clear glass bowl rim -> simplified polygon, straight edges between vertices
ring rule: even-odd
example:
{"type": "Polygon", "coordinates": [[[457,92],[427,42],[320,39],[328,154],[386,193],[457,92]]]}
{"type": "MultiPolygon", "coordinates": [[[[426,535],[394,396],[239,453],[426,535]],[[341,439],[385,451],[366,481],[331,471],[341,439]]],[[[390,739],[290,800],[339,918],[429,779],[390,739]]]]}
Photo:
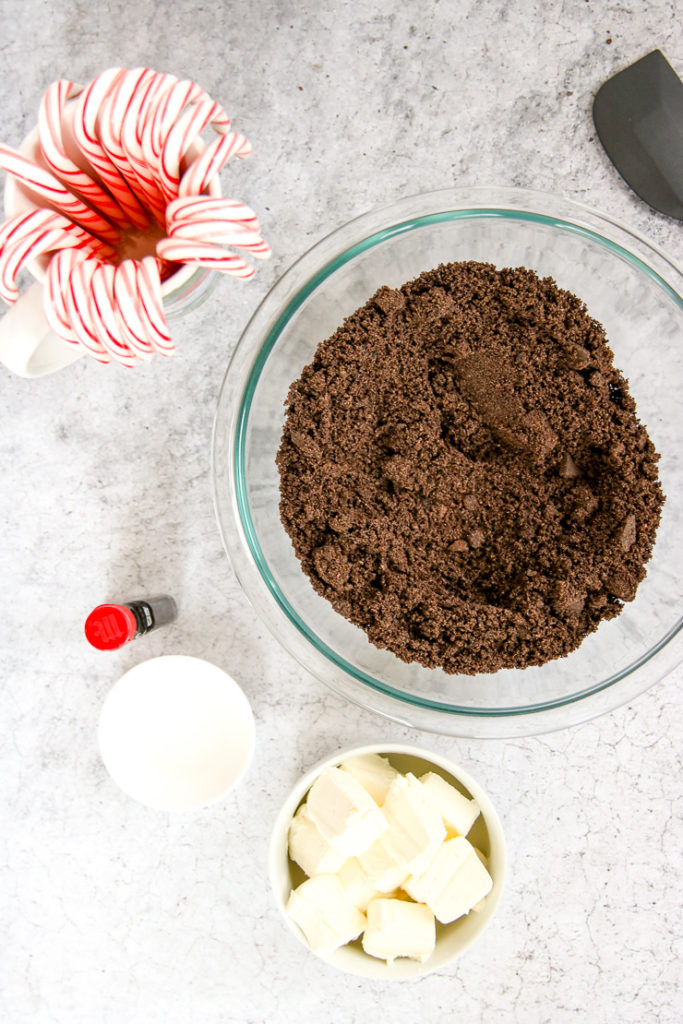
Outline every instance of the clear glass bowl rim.
{"type": "Polygon", "coordinates": [[[446,704],[396,690],[359,669],[331,650],[293,610],[269,569],[251,519],[245,477],[246,432],[251,404],[261,370],[285,325],[308,296],[341,265],[377,243],[430,222],[478,217],[498,217],[542,223],[589,238],[652,278],[683,311],[683,272],[670,256],[629,227],[603,213],[564,197],[526,189],[481,186],[424,193],[373,209],[332,231],[306,251],[275,283],[252,316],[234,350],[220,391],[212,441],[212,461],[215,508],[223,543],[245,593],[278,641],[308,670],[345,698],[404,724],[462,735],[482,735],[478,726],[468,720],[489,720],[489,735],[517,735],[541,732],[582,721],[629,701],[667,674],[683,657],[683,618],[644,655],[616,674],[566,696],[529,705],[491,708],[446,704]],[[292,630],[352,683],[363,687],[341,685],[309,660],[292,630]],[[220,463],[226,437],[229,469],[220,463]],[[410,708],[421,712],[419,723],[407,716],[410,708]],[[616,689],[616,684],[629,681],[629,687],[616,689]],[[600,707],[588,700],[601,696],[600,707]],[[229,501],[220,493],[226,485],[229,501]]]}

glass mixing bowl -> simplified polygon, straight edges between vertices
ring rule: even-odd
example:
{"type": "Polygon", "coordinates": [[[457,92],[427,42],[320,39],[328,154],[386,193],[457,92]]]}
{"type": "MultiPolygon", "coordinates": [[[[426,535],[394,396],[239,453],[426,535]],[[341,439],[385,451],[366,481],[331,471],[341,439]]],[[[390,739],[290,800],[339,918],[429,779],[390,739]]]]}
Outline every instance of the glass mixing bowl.
{"type": "Polygon", "coordinates": [[[354,702],[410,726],[459,736],[507,736],[537,733],[578,723],[627,702],[670,671],[682,658],[683,555],[681,501],[683,474],[679,446],[683,373],[683,272],[663,253],[612,219],[568,200],[524,190],[476,188],[440,191],[409,198],[366,214],[335,231],[309,250],[275,285],[255,313],[236,347],[220,395],[212,443],[216,509],[224,543],[237,575],[254,608],[283,646],[321,681],[354,702]],[[613,621],[605,622],[570,655],[541,666],[468,677],[403,663],[390,652],[374,648],[363,632],[340,616],[315,591],[301,569],[279,517],[279,479],[275,458],[280,442],[287,389],[313,357],[316,347],[382,285],[397,287],[442,262],[481,260],[503,267],[526,266],[578,295],[605,329],[618,367],[629,381],[639,414],[661,456],[660,471],[666,502],[654,552],[636,598],[613,621]]]}

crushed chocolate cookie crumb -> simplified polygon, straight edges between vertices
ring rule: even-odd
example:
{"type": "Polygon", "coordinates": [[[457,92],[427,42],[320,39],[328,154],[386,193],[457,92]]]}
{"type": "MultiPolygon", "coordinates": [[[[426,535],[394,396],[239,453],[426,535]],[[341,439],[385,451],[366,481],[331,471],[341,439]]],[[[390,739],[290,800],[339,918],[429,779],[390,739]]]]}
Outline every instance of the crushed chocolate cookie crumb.
{"type": "Polygon", "coordinates": [[[376,646],[389,649],[404,661],[469,674],[538,665],[571,652],[605,619],[616,617],[644,578],[664,500],[657,476],[657,453],[636,414],[626,379],[615,369],[604,331],[577,297],[524,268],[499,270],[487,263],[444,264],[397,289],[382,288],[318,348],[313,361],[290,388],[278,464],[281,481],[281,517],[306,575],[338,612],[363,629],[376,646]]]}
{"type": "Polygon", "coordinates": [[[452,553],[463,553],[469,551],[469,546],[466,540],[462,539],[455,539],[449,546],[448,551],[452,553]]]}
{"type": "Polygon", "coordinates": [[[561,476],[568,479],[572,479],[580,476],[580,472],[576,464],[569,453],[564,453],[560,461],[559,470],[561,476]]]}

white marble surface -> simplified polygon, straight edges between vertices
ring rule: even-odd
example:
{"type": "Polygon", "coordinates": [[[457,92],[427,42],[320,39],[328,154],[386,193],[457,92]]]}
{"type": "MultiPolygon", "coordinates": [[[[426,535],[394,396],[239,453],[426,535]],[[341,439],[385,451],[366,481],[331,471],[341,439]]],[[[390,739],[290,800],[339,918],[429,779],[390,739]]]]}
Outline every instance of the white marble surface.
{"type": "Polygon", "coordinates": [[[277,256],[248,286],[225,281],[177,333],[178,356],[129,373],[82,362],[44,381],[21,381],[0,368],[3,546],[0,717],[0,1020],[9,1024],[189,1024],[459,1020],[464,1022],[673,1024],[683,1019],[681,894],[683,706],[680,670],[626,708],[569,731],[519,741],[462,741],[412,732],[342,702],[299,668],[260,627],[232,575],[215,527],[209,475],[209,440],[216,397],[228,357],[253,308],[286,265],[323,234],[377,203],[454,183],[513,184],[566,193],[622,219],[680,258],[683,254],[681,226],[651,211],[626,189],[592,136],[591,97],[605,77],[658,45],[683,73],[683,35],[673,2],[486,0],[353,3],[347,2],[111,3],[5,0],[0,58],[0,139],[16,144],[35,121],[41,90],[58,76],[86,81],[104,66],[146,64],[197,78],[222,103],[256,148],[250,164],[223,174],[224,189],[254,204],[277,256]],[[278,919],[265,879],[270,825],[290,785],[304,769],[339,746],[380,738],[416,741],[459,759],[486,786],[501,812],[509,844],[510,876],[500,911],[485,940],[450,969],[415,983],[390,986],[339,976],[303,951],[278,919]],[[254,703],[258,756],[236,793],[206,811],[172,817],[137,806],[114,787],[97,756],[95,730],[101,702],[121,672],[147,656],[179,652],[203,656],[232,672],[254,703]],[[110,656],[90,650],[82,638],[83,616],[99,600],[162,590],[177,596],[178,623],[110,656]]]}

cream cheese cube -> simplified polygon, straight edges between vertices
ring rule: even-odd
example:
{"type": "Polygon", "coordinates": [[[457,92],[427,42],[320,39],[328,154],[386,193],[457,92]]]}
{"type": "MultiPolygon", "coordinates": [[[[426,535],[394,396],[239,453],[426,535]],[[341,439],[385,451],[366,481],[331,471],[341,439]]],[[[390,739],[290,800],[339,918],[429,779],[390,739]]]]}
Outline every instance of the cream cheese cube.
{"type": "Polygon", "coordinates": [[[422,873],[409,876],[403,884],[404,891],[414,900],[425,903],[436,913],[435,908],[438,904],[440,895],[444,890],[468,857],[470,844],[461,837],[455,837],[444,842],[429,865],[422,873]]]}
{"type": "Polygon", "coordinates": [[[361,911],[365,911],[370,900],[380,894],[358,859],[354,857],[347,859],[337,875],[346,894],[354,905],[361,911]]]}
{"type": "Polygon", "coordinates": [[[384,845],[397,864],[405,862],[409,874],[418,875],[424,871],[446,837],[446,831],[440,815],[421,782],[409,772],[406,776],[398,775],[390,787],[382,809],[389,823],[389,827],[382,839],[384,845]]]}
{"type": "Polygon", "coordinates": [[[377,754],[368,754],[355,757],[341,763],[341,768],[355,777],[380,806],[385,800],[388,790],[398,773],[391,765],[387,759],[377,754]]]}
{"type": "Polygon", "coordinates": [[[303,804],[299,809],[291,822],[289,832],[289,855],[292,860],[299,865],[308,876],[312,876],[323,873],[330,874],[336,874],[344,864],[345,857],[333,849],[321,834],[310,817],[307,805],[303,804]]]}
{"type": "Polygon", "coordinates": [[[291,892],[287,906],[287,912],[303,933],[307,943],[314,953],[325,955],[358,937],[365,928],[366,918],[351,901],[345,892],[337,876],[321,874],[307,880],[291,892]]]}
{"type": "Polygon", "coordinates": [[[490,876],[473,846],[462,835],[444,842],[432,862],[422,874],[408,878],[402,887],[413,899],[428,905],[441,923],[447,924],[468,913],[490,892],[493,884],[490,876]]]}
{"type": "Polygon", "coordinates": [[[379,838],[359,858],[360,865],[368,876],[372,884],[379,893],[389,893],[401,886],[410,873],[410,867],[407,857],[388,847],[384,840],[384,836],[379,838]]]}
{"type": "Polygon", "coordinates": [[[480,813],[480,809],[476,801],[468,799],[444,779],[435,773],[430,772],[420,777],[420,781],[429,795],[440,814],[448,830],[462,836],[466,836],[480,813]]]}
{"type": "MultiPolygon", "coordinates": [[[[488,872],[488,858],[484,855],[482,851],[475,847],[473,847],[474,850],[481,863],[488,872]]],[[[479,913],[485,904],[485,897],[480,900],[472,907],[472,911],[479,913]]]]}
{"type": "Polygon", "coordinates": [[[397,899],[376,898],[369,903],[367,911],[367,922],[362,941],[363,949],[367,954],[390,962],[399,957],[406,957],[424,963],[435,949],[435,922],[433,912],[425,905],[397,899]]]}
{"type": "Polygon", "coordinates": [[[310,789],[307,802],[309,815],[323,837],[335,851],[347,857],[359,856],[381,835],[388,829],[388,821],[371,796],[353,776],[339,768],[333,767],[324,770],[317,778],[310,789]]]}

